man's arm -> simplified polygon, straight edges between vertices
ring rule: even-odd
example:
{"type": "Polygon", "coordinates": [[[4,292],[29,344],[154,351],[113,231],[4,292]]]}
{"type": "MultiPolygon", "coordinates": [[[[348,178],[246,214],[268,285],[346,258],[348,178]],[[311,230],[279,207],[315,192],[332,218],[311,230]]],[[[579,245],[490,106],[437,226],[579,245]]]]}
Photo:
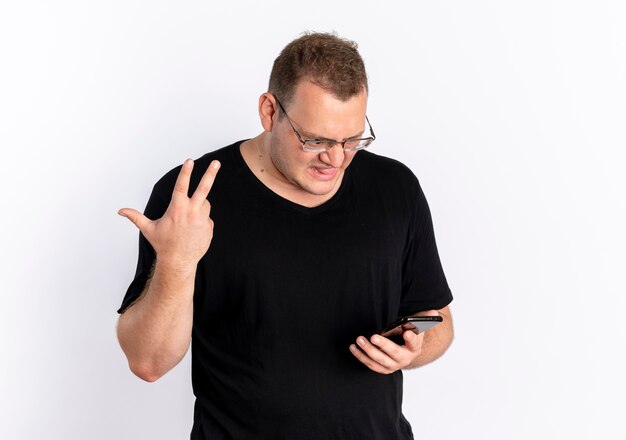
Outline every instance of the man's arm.
{"type": "Polygon", "coordinates": [[[213,234],[213,223],[210,217],[210,205],[207,198],[214,181],[220,165],[217,161],[212,162],[201,179],[192,197],[188,197],[189,184],[194,162],[188,159],[181,169],[174,188],[171,201],[164,215],[159,220],[151,220],[133,209],[121,209],[118,214],[126,217],[136,225],[155,250],[156,260],[153,273],[139,299],[124,311],[118,322],[117,331],[120,344],[127,357],[131,371],[142,379],[153,382],[179,363],[189,347],[193,320],[193,296],[197,264],[209,248],[213,234]]]}
{"type": "Polygon", "coordinates": [[[127,358],[131,371],[140,378],[149,382],[155,381],[179,363],[189,348],[193,318],[193,299],[195,268],[188,270],[182,270],[158,259],[155,264],[152,277],[147,281],[147,285],[140,297],[118,319],[117,332],[119,343],[127,358]]]}
{"type": "Polygon", "coordinates": [[[416,368],[427,364],[442,356],[452,342],[453,336],[453,327],[452,318],[448,305],[442,309],[418,313],[414,316],[434,316],[439,315],[443,316],[443,323],[418,335],[410,330],[403,332],[404,345],[399,345],[387,338],[375,334],[368,340],[362,336],[357,337],[357,345],[351,345],[350,350],[355,357],[373,371],[383,374],[389,374],[404,368],[416,368]]]}

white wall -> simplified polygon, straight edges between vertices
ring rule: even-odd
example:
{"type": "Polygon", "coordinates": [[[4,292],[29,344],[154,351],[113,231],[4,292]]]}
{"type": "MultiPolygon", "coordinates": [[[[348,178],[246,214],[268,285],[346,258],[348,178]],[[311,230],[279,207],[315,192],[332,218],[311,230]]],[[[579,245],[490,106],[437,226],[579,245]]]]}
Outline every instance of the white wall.
{"type": "Polygon", "coordinates": [[[404,410],[419,439],[623,439],[624,347],[625,190],[624,164],[626,101],[626,8],[621,1],[495,0],[428,2],[319,1],[300,4],[276,2],[126,1],[90,2],[8,1],[0,6],[0,144],[2,155],[1,191],[0,398],[0,439],[186,439],[193,420],[188,358],[158,383],[146,384],[130,374],[115,338],[116,309],[134,273],[137,230],[115,212],[123,206],[143,208],[155,179],[181,161],[261,131],[255,111],[258,95],[265,90],[271,63],[281,48],[305,29],[333,31],[358,41],[372,80],[368,114],[379,138],[372,151],[405,161],[419,177],[431,204],[442,261],[455,296],[456,341],[446,356],[433,365],[406,374],[404,410]]]}

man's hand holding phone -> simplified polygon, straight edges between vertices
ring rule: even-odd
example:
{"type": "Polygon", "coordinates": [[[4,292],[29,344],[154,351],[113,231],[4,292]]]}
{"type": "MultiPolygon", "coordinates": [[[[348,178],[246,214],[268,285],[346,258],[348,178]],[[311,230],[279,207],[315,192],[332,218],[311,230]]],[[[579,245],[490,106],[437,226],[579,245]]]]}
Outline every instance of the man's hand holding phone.
{"type": "MultiPolygon", "coordinates": [[[[421,355],[424,341],[424,332],[417,332],[419,325],[410,324],[410,319],[399,320],[382,329],[368,340],[362,336],[357,337],[356,344],[350,345],[350,350],[355,357],[373,371],[383,374],[390,374],[401,369],[408,367],[421,355]],[[401,334],[404,344],[400,345],[390,339],[395,334],[401,334]]],[[[442,321],[436,309],[419,313],[414,316],[434,317],[424,322],[429,322],[428,328],[442,321]]]]}

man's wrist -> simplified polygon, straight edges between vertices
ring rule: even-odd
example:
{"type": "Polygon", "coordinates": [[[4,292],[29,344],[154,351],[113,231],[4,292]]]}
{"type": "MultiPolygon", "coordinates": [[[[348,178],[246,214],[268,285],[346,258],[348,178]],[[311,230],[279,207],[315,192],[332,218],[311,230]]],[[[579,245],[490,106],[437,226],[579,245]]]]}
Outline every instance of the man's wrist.
{"type": "Polygon", "coordinates": [[[155,273],[157,273],[168,278],[174,278],[183,279],[191,277],[194,277],[197,269],[197,262],[187,261],[172,257],[157,255],[155,266],[155,273]]]}

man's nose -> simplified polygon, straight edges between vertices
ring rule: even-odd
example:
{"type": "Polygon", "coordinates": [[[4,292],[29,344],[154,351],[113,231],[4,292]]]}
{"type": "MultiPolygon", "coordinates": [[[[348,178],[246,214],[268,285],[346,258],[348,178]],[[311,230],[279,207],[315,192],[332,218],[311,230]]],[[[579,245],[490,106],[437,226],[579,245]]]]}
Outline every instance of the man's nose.
{"type": "Polygon", "coordinates": [[[333,167],[337,168],[341,166],[344,160],[345,154],[342,145],[339,143],[335,143],[333,146],[321,154],[320,158],[321,158],[323,162],[333,167]]]}

